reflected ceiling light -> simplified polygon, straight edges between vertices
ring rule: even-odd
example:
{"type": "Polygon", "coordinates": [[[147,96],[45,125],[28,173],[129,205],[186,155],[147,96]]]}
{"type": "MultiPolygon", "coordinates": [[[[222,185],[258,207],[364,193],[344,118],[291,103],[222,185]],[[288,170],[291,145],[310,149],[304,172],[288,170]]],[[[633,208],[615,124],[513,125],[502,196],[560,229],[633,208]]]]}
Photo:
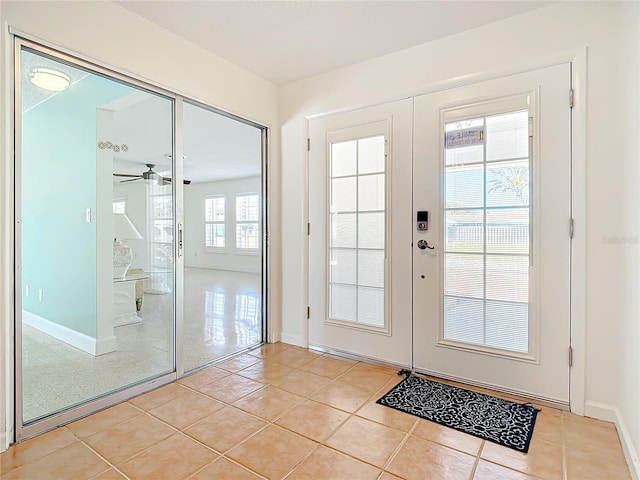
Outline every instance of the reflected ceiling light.
{"type": "Polygon", "coordinates": [[[35,67],[30,74],[31,82],[37,86],[52,91],[64,91],[70,84],[70,78],[65,74],[53,69],[41,67],[35,67]]]}

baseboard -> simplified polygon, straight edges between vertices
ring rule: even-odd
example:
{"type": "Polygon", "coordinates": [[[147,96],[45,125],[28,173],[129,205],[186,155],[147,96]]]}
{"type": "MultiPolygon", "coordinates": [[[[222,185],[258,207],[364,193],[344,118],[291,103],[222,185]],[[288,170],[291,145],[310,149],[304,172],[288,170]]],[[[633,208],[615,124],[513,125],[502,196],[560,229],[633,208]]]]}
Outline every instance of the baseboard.
{"type": "Polygon", "coordinates": [[[116,340],[115,336],[110,337],[98,340],[95,338],[49,320],[27,311],[22,310],[22,319],[23,323],[85,352],[95,356],[114,351],[116,348],[116,340]]]}
{"type": "Polygon", "coordinates": [[[0,432],[0,453],[1,453],[7,450],[10,442],[8,441],[9,435],[5,432],[0,432]]]}
{"type": "Polygon", "coordinates": [[[630,436],[629,432],[618,408],[610,405],[597,402],[586,401],[585,404],[585,416],[596,418],[602,420],[609,421],[615,424],[622,447],[631,475],[634,480],[640,480],[640,461],[630,436]]]}
{"type": "Polygon", "coordinates": [[[303,348],[307,348],[308,346],[307,342],[303,340],[303,338],[299,335],[293,335],[282,333],[278,336],[280,336],[280,341],[284,343],[293,345],[298,346],[303,348]]]}

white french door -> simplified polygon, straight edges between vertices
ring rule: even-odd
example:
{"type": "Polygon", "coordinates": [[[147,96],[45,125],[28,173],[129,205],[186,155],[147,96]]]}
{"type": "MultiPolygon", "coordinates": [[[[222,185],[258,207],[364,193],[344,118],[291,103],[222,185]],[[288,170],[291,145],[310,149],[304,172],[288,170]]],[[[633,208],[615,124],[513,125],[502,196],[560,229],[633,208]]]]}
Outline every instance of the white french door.
{"type": "Polygon", "coordinates": [[[415,98],[413,193],[414,216],[419,211],[429,211],[429,230],[414,231],[413,272],[414,369],[420,371],[517,392],[567,405],[569,396],[570,247],[571,191],[570,109],[569,105],[570,65],[565,64],[415,98]]]}
{"type": "Polygon", "coordinates": [[[314,346],[345,352],[406,366],[411,364],[411,240],[407,234],[411,226],[411,141],[412,104],[410,100],[310,120],[309,196],[310,232],[309,249],[310,259],[309,294],[310,299],[309,343],[314,346]]]}
{"type": "Polygon", "coordinates": [[[570,64],[565,64],[365,109],[310,120],[309,211],[310,217],[309,344],[411,367],[418,371],[518,393],[564,405],[569,402],[570,252],[571,183],[570,64]]]}

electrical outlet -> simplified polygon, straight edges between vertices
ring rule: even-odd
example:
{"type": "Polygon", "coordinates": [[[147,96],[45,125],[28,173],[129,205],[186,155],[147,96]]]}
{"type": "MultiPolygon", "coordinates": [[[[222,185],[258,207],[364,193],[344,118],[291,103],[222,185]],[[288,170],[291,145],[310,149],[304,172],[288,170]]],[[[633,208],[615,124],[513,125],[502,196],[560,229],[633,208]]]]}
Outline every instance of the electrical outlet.
{"type": "Polygon", "coordinates": [[[43,301],[43,289],[39,289],[38,293],[39,299],[39,301],[43,301]]]}
{"type": "Polygon", "coordinates": [[[86,208],[86,222],[89,223],[91,222],[91,208],[86,208]]]}
{"type": "Polygon", "coordinates": [[[25,297],[29,297],[30,292],[30,288],[28,284],[26,284],[25,287],[25,297]]]}

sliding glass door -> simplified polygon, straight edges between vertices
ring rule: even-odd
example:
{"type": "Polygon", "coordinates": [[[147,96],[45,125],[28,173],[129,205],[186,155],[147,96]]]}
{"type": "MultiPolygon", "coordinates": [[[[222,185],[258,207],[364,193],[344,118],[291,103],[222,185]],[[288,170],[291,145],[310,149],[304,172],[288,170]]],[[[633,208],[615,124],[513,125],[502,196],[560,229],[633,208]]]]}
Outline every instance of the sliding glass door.
{"type": "Polygon", "coordinates": [[[184,151],[184,229],[185,233],[184,254],[184,370],[189,371],[261,343],[263,336],[263,293],[263,203],[263,130],[257,126],[186,101],[183,108],[184,151]]]}

